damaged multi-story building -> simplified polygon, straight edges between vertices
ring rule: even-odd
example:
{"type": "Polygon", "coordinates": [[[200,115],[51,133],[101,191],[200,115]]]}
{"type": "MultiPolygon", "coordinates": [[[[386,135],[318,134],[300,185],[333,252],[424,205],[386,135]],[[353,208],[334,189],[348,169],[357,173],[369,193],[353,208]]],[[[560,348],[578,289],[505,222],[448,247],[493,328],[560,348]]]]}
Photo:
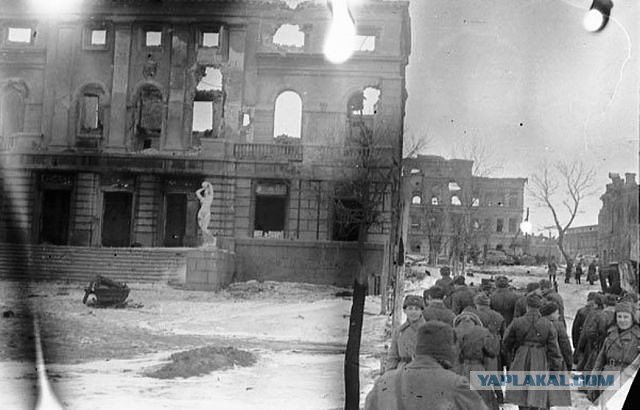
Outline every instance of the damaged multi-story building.
{"type": "Polygon", "coordinates": [[[404,159],[403,168],[403,183],[405,200],[409,204],[408,242],[411,251],[428,255],[434,263],[438,260],[447,261],[451,256],[456,240],[464,239],[466,248],[473,248],[471,253],[485,256],[488,250],[502,250],[507,251],[515,246],[516,239],[521,238],[520,225],[523,219],[524,186],[527,178],[492,178],[473,175],[473,161],[461,159],[446,159],[439,156],[419,155],[415,158],[404,159]]]}
{"type": "MultiPolygon", "coordinates": [[[[75,11],[54,17],[29,7],[29,1],[7,0],[0,11],[0,123],[2,195],[1,242],[40,245],[29,249],[50,250],[60,246],[80,253],[87,249],[198,247],[202,241],[196,217],[200,204],[194,192],[207,180],[214,186],[209,229],[218,239],[219,245],[235,252],[238,279],[283,279],[349,285],[357,236],[344,220],[336,217],[336,207],[358,208],[357,200],[335,183],[348,175],[359,152],[372,149],[352,142],[362,125],[376,136],[376,151],[391,177],[399,172],[405,99],[405,70],[410,50],[408,2],[367,0],[351,6],[356,29],[352,58],[341,64],[331,64],[323,54],[323,43],[331,24],[331,13],[324,1],[300,2],[295,9],[280,1],[236,0],[85,0],[75,11]]],[[[367,243],[376,276],[383,264],[383,247],[397,226],[394,203],[399,203],[397,184],[388,183],[379,205],[380,218],[368,228],[367,243]]]]}
{"type": "Polygon", "coordinates": [[[618,173],[609,173],[610,183],[606,185],[605,193],[601,195],[602,206],[598,215],[598,228],[597,241],[601,265],[626,261],[634,261],[637,265],[639,254],[639,246],[638,237],[640,229],[638,218],[640,193],[635,173],[626,173],[623,180],[618,173]]]}

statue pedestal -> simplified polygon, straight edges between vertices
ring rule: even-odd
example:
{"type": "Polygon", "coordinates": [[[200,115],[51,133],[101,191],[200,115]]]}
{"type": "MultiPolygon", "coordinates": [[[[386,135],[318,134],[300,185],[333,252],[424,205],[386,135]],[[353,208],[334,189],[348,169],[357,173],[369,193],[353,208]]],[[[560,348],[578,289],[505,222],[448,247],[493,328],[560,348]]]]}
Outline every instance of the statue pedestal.
{"type": "Polygon", "coordinates": [[[225,287],[231,283],[235,269],[235,253],[230,251],[219,249],[209,246],[201,246],[203,247],[191,250],[187,254],[187,266],[186,273],[185,288],[189,289],[206,290],[219,290],[225,287]]]}

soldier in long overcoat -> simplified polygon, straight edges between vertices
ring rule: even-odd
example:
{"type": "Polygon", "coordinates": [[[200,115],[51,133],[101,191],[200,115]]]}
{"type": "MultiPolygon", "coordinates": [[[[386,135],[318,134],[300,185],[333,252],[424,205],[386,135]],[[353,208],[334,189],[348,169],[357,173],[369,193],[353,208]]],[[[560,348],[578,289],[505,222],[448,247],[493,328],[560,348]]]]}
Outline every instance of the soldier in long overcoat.
{"type": "Polygon", "coordinates": [[[540,289],[543,297],[548,301],[554,302],[558,306],[559,312],[559,319],[566,327],[566,323],[564,315],[565,310],[564,307],[564,303],[563,299],[560,294],[553,289],[551,282],[543,278],[540,282],[540,289]]]}
{"type": "Polygon", "coordinates": [[[600,296],[597,292],[589,292],[586,305],[578,310],[572,324],[571,336],[574,349],[576,349],[576,353],[575,357],[579,356],[578,350],[579,338],[588,315],[596,309],[598,305],[601,305],[600,296]]]}
{"type": "Polygon", "coordinates": [[[422,297],[415,295],[407,295],[403,303],[403,310],[408,319],[393,333],[391,345],[387,353],[387,357],[385,365],[385,371],[394,369],[411,361],[415,353],[416,337],[419,327],[425,323],[422,313],[424,307],[424,303],[422,297]]]}
{"type": "Polygon", "coordinates": [[[443,300],[445,296],[444,290],[440,287],[436,285],[423,292],[426,306],[423,312],[423,316],[426,321],[434,320],[438,320],[449,325],[453,325],[453,321],[456,315],[444,305],[443,300]]]}
{"type": "Polygon", "coordinates": [[[608,329],[615,324],[615,307],[617,300],[614,295],[608,294],[604,296],[604,309],[600,310],[596,310],[589,315],[586,320],[580,337],[579,346],[584,352],[576,368],[582,371],[591,371],[595,363],[598,354],[608,333],[608,329]]]}
{"type": "MultiPolygon", "coordinates": [[[[557,342],[563,359],[560,371],[567,372],[572,369],[572,351],[570,342],[566,330],[566,328],[559,319],[559,310],[556,304],[552,302],[547,302],[540,310],[542,317],[548,320],[553,324],[557,334],[557,342]]],[[[549,390],[549,406],[571,406],[571,390],[549,390]]]]}
{"type": "MultiPolygon", "coordinates": [[[[460,375],[469,378],[471,371],[495,371],[494,364],[500,349],[500,345],[497,339],[483,325],[480,318],[474,313],[466,309],[454,319],[454,328],[456,336],[456,343],[458,356],[457,361],[456,372],[460,375]]],[[[498,410],[499,406],[498,396],[494,390],[478,390],[479,394],[490,409],[498,410]]],[[[500,398],[503,396],[500,389],[500,398]]]]}
{"type": "Polygon", "coordinates": [[[435,281],[435,286],[438,286],[444,290],[446,296],[450,295],[454,288],[453,281],[450,274],[451,272],[449,267],[445,266],[440,268],[440,272],[441,278],[435,281]]]}
{"type": "Polygon", "coordinates": [[[531,293],[536,292],[541,295],[540,286],[539,282],[528,282],[524,294],[518,297],[515,304],[513,317],[514,319],[518,317],[523,316],[527,311],[527,296],[531,293]]]}
{"type": "Polygon", "coordinates": [[[509,282],[508,278],[504,276],[501,276],[496,279],[496,288],[490,297],[490,308],[501,314],[504,319],[506,328],[510,324],[513,318],[515,306],[518,296],[513,289],[509,288],[509,282]]]}
{"type": "MultiPolygon", "coordinates": [[[[562,360],[557,341],[557,333],[552,323],[542,317],[539,310],[543,301],[542,297],[534,292],[527,295],[527,313],[523,316],[514,319],[505,332],[503,346],[509,357],[513,357],[510,367],[510,371],[558,371],[562,366],[562,360]]],[[[505,401],[516,404],[522,408],[548,408],[549,395],[547,390],[507,390],[505,401]]]]}
{"type": "Polygon", "coordinates": [[[366,397],[365,410],[412,410],[435,409],[460,410],[489,410],[476,391],[471,390],[467,379],[450,370],[455,359],[454,340],[452,327],[439,321],[429,321],[420,328],[417,336],[416,355],[412,362],[401,368],[387,372],[376,381],[373,388],[366,397]]]}
{"type": "MultiPolygon", "coordinates": [[[[616,320],[616,325],[611,327],[595,362],[593,372],[606,371],[618,371],[622,372],[622,378],[620,384],[624,384],[626,380],[630,375],[623,371],[637,358],[640,351],[640,329],[635,317],[635,308],[631,303],[623,302],[616,305],[615,310],[616,320]]],[[[592,400],[598,395],[596,391],[589,396],[592,400]]]]}

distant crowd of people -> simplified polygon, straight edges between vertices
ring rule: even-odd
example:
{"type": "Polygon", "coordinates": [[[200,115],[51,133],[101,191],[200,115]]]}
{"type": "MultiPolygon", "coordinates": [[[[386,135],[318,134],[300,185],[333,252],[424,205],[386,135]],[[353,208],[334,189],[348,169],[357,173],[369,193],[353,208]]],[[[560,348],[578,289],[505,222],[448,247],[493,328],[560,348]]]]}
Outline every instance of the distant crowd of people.
{"type": "MultiPolygon", "coordinates": [[[[554,288],[555,275],[543,280],[528,283],[523,291],[515,289],[506,275],[490,280],[482,280],[481,286],[466,285],[464,276],[452,277],[449,267],[443,267],[434,286],[424,291],[423,296],[407,295],[402,306],[408,320],[394,330],[383,373],[367,396],[365,410],[424,409],[498,409],[501,403],[514,403],[521,409],[547,409],[553,406],[571,406],[570,390],[507,390],[505,396],[499,387],[492,390],[470,390],[469,379],[470,371],[568,371],[593,372],[609,370],[623,370],[638,358],[640,343],[639,313],[636,294],[616,295],[590,291],[585,306],[579,309],[573,321],[570,338],[567,332],[563,299],[554,288]]],[[[588,399],[596,401],[601,391],[586,391],[588,399]]]]}
{"type": "MultiPolygon", "coordinates": [[[[581,279],[584,273],[585,263],[581,260],[577,260],[575,264],[569,259],[565,269],[565,274],[564,283],[567,284],[571,282],[571,277],[573,276],[577,285],[582,283],[581,279]]],[[[590,263],[586,265],[587,273],[587,280],[589,285],[593,285],[596,281],[600,280],[596,261],[592,259],[590,263]]],[[[558,266],[553,257],[548,264],[548,271],[549,279],[555,286],[558,266]]]]}

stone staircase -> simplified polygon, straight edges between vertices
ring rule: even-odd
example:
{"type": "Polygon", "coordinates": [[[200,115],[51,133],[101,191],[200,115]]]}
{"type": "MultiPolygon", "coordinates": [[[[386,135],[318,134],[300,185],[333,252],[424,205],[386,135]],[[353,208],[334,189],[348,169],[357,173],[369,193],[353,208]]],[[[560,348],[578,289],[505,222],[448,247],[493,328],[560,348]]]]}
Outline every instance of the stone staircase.
{"type": "Polygon", "coordinates": [[[114,280],[130,283],[163,283],[184,281],[184,278],[188,248],[110,248],[44,245],[21,245],[0,243],[0,279],[23,280],[52,280],[88,282],[99,274],[114,280]]]}

